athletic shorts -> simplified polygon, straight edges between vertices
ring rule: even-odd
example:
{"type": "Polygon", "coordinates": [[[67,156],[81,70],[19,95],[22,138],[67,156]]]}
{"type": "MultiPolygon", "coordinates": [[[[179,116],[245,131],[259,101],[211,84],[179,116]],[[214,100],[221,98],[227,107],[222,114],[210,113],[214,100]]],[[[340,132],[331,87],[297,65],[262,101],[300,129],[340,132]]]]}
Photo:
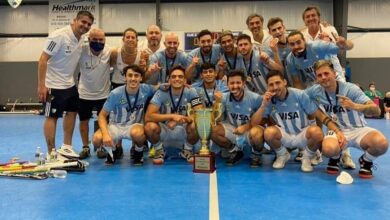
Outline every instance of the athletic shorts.
{"type": "Polygon", "coordinates": [[[119,141],[117,140],[126,139],[131,140],[130,132],[135,125],[139,125],[143,126],[142,124],[138,123],[133,123],[135,124],[128,125],[110,124],[108,126],[108,130],[111,137],[114,141],[116,143],[119,141]]]}
{"type": "Polygon", "coordinates": [[[187,137],[186,128],[186,124],[182,125],[178,125],[173,129],[168,128],[168,126],[164,123],[159,122],[159,124],[161,131],[160,136],[160,140],[166,148],[167,147],[177,147],[181,148],[184,144],[186,141],[187,137]]]}
{"type": "Polygon", "coordinates": [[[78,112],[79,104],[79,97],[78,92],[76,86],[66,89],[50,89],[49,87],[49,92],[47,97],[47,101],[45,104],[45,116],[48,117],[53,117],[57,118],[62,117],[64,111],[71,112],[78,112]]]}
{"type": "Polygon", "coordinates": [[[287,148],[296,148],[294,147],[300,148],[304,148],[307,146],[307,142],[306,133],[309,126],[303,128],[301,132],[296,134],[290,134],[286,132],[285,131],[284,129],[278,126],[274,126],[277,127],[279,129],[282,135],[282,139],[281,140],[282,146],[286,147],[287,148]]]}
{"type": "Polygon", "coordinates": [[[225,136],[231,143],[235,144],[242,150],[246,147],[250,147],[249,134],[249,132],[248,131],[241,135],[237,135],[233,133],[234,129],[236,129],[236,127],[235,127],[229,123],[223,122],[221,124],[223,127],[224,128],[225,136]]]}
{"type": "Polygon", "coordinates": [[[106,99],[93,100],[89,100],[81,99],[80,97],[79,104],[79,110],[78,112],[80,121],[82,121],[90,119],[92,116],[92,111],[95,109],[97,111],[97,115],[99,114],[104,104],[106,99]]]}
{"type": "Polygon", "coordinates": [[[374,131],[379,132],[379,131],[373,128],[369,127],[361,127],[363,128],[358,128],[343,130],[342,131],[345,137],[348,142],[346,147],[352,147],[363,150],[362,149],[360,145],[361,140],[369,133],[374,131]]]}

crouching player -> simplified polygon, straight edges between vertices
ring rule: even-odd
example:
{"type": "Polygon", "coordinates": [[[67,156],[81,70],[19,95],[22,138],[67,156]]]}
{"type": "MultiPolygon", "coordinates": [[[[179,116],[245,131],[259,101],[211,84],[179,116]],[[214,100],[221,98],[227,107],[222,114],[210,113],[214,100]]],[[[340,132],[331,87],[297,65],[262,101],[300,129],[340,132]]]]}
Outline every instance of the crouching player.
{"type": "MultiPolygon", "coordinates": [[[[382,155],[388,150],[388,142],[385,136],[379,131],[373,128],[367,126],[364,115],[371,116],[376,116],[380,115],[380,109],[361,91],[359,87],[351,83],[338,81],[336,79],[336,74],[332,62],[325,60],[320,60],[315,63],[314,68],[318,84],[313,86],[306,91],[309,96],[318,103],[318,105],[330,116],[329,120],[337,123],[344,134],[348,142],[347,147],[354,147],[362,150],[364,153],[359,159],[360,166],[359,175],[362,178],[373,178],[372,172],[373,160],[382,155]]],[[[339,170],[340,153],[341,149],[332,131],[324,139],[322,153],[330,158],[327,168],[327,172],[331,174],[337,174],[339,170]]]]}
{"type": "Polygon", "coordinates": [[[195,89],[185,87],[185,69],[180,66],[174,66],[170,71],[168,78],[168,82],[170,86],[168,91],[158,90],[151,100],[146,113],[145,119],[146,123],[145,126],[146,135],[156,151],[152,162],[156,165],[160,165],[164,163],[165,155],[164,147],[178,145],[183,148],[180,154],[183,159],[190,163],[193,163],[193,147],[199,139],[195,129],[195,125],[192,119],[187,114],[187,103],[191,103],[194,110],[202,108],[204,107],[195,89]]]}
{"type": "MultiPolygon", "coordinates": [[[[298,89],[287,87],[287,82],[282,73],[275,71],[270,71],[267,76],[267,84],[268,88],[266,93],[264,94],[261,106],[251,118],[253,125],[259,124],[262,119],[270,117],[275,121],[277,125],[267,127],[264,131],[264,139],[276,153],[276,159],[273,164],[273,168],[278,169],[282,169],[290,158],[290,154],[287,149],[296,147],[304,149],[303,153],[303,157],[301,161],[301,169],[304,173],[313,171],[311,160],[315,155],[316,150],[320,148],[323,138],[323,133],[321,128],[313,124],[311,119],[315,119],[319,121],[328,121],[326,114],[320,110],[314,102],[306,95],[304,91],[298,89]]],[[[342,144],[344,144],[345,138],[334,122],[324,123],[328,128],[336,132],[342,144]]]]}
{"type": "Polygon", "coordinates": [[[143,155],[144,143],[146,143],[146,138],[143,125],[144,113],[147,103],[152,97],[154,93],[154,89],[152,86],[145,84],[140,84],[144,75],[144,70],[137,65],[133,64],[124,68],[123,72],[125,76],[126,84],[111,91],[98,117],[98,121],[100,129],[94,133],[93,144],[97,147],[102,145],[108,152],[106,163],[109,164],[113,164],[117,159],[121,159],[123,156],[123,151],[122,147],[116,147],[116,143],[122,139],[127,139],[132,140],[135,144],[135,151],[133,159],[133,165],[143,165],[143,155]],[[110,122],[106,119],[110,116],[110,122]]]}

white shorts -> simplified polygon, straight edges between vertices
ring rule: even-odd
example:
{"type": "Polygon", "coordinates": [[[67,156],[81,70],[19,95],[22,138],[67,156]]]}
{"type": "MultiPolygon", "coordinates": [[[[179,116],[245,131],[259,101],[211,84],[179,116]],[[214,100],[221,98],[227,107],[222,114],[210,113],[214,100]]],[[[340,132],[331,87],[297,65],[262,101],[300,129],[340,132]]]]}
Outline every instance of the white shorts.
{"type": "Polygon", "coordinates": [[[186,129],[186,125],[178,125],[173,129],[168,128],[166,124],[164,123],[159,123],[161,130],[160,136],[160,140],[166,148],[167,146],[172,147],[183,147],[184,143],[186,142],[187,136],[186,129]]]}
{"type": "Polygon", "coordinates": [[[296,148],[294,147],[300,148],[304,148],[307,146],[307,142],[306,133],[309,126],[303,128],[301,132],[296,134],[289,134],[285,132],[285,130],[278,126],[274,126],[277,127],[279,129],[282,135],[282,139],[281,140],[282,146],[286,147],[287,148],[296,148]]]}
{"type": "Polygon", "coordinates": [[[246,146],[248,147],[252,146],[250,145],[249,136],[248,138],[249,133],[248,131],[241,135],[237,135],[233,133],[234,129],[236,129],[236,127],[235,127],[229,123],[223,122],[221,124],[224,128],[225,136],[231,143],[235,144],[242,149],[246,146]]]}
{"type": "Polygon", "coordinates": [[[369,127],[363,127],[361,128],[357,128],[345,130],[342,131],[348,142],[346,147],[352,147],[363,150],[362,149],[360,145],[361,140],[369,133],[374,131],[379,132],[379,131],[373,128],[369,127]]]}
{"type": "Polygon", "coordinates": [[[142,124],[138,123],[133,123],[135,124],[128,125],[110,124],[108,126],[108,131],[115,143],[119,140],[122,139],[127,139],[131,140],[130,132],[134,125],[139,125],[143,126],[142,124]]]}

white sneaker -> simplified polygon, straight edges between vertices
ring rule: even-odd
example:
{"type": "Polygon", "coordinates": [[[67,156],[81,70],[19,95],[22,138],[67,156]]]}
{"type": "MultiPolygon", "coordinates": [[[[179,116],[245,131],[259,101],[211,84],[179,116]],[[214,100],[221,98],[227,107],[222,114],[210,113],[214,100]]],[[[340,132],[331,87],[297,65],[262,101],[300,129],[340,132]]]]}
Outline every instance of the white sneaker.
{"type": "Polygon", "coordinates": [[[290,152],[289,154],[287,150],[286,153],[282,155],[277,155],[275,162],[273,164],[273,168],[276,169],[280,169],[284,168],[285,164],[290,158],[291,157],[290,152]]]}
{"type": "Polygon", "coordinates": [[[312,172],[313,170],[312,162],[313,160],[317,155],[314,156],[314,158],[310,158],[308,155],[306,149],[303,153],[303,156],[301,162],[301,170],[304,172],[312,172]]]}
{"type": "Polygon", "coordinates": [[[318,150],[317,149],[316,154],[311,160],[311,164],[314,166],[316,166],[323,162],[322,155],[322,153],[318,150]]]}
{"type": "Polygon", "coordinates": [[[343,167],[343,168],[348,169],[355,169],[356,167],[355,163],[353,161],[350,153],[348,149],[342,152],[342,155],[340,161],[343,167]]]}
{"type": "Polygon", "coordinates": [[[60,154],[66,157],[77,158],[79,158],[79,156],[73,149],[71,145],[68,145],[64,144],[56,151],[60,154]]]}

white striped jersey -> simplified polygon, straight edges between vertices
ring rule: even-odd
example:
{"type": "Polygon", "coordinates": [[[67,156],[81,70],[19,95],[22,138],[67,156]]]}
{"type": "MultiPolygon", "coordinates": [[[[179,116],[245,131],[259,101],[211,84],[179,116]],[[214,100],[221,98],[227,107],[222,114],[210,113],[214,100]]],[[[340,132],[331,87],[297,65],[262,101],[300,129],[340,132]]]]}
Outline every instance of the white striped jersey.
{"type": "Polygon", "coordinates": [[[230,92],[226,93],[223,93],[222,103],[223,111],[223,120],[227,122],[236,127],[249,123],[251,117],[257,110],[260,106],[262,101],[262,97],[260,95],[253,92],[247,89],[244,90],[244,95],[241,100],[236,100],[230,92]]]}
{"type": "Polygon", "coordinates": [[[128,125],[136,123],[142,123],[144,120],[144,114],[146,107],[147,103],[152,97],[154,93],[154,89],[152,86],[145,84],[140,84],[138,94],[128,95],[128,100],[125,92],[125,85],[118,87],[111,91],[103,107],[104,110],[110,113],[110,123],[114,123],[124,125],[128,125]],[[127,100],[131,101],[129,106],[129,104],[127,100]]]}
{"type": "Polygon", "coordinates": [[[311,125],[311,121],[308,119],[308,115],[315,113],[318,108],[317,106],[309,97],[303,90],[295,89],[297,88],[288,87],[287,90],[288,91],[286,99],[282,101],[276,98],[272,98],[272,100],[267,107],[265,111],[264,116],[265,117],[271,116],[278,125],[286,131],[286,133],[293,134],[297,134],[301,132],[303,128],[311,125]]]}
{"type": "MultiPolygon", "coordinates": [[[[316,104],[325,112],[332,118],[336,121],[342,130],[355,128],[367,126],[367,123],[364,118],[364,113],[344,108],[341,106],[335,93],[331,94],[328,94],[329,100],[326,95],[324,88],[318,84],[313,86],[305,90],[305,91],[316,104]]],[[[346,96],[354,102],[360,104],[365,104],[370,100],[359,87],[354,84],[346,82],[342,82],[338,81],[339,88],[338,95],[346,96]]]]}

